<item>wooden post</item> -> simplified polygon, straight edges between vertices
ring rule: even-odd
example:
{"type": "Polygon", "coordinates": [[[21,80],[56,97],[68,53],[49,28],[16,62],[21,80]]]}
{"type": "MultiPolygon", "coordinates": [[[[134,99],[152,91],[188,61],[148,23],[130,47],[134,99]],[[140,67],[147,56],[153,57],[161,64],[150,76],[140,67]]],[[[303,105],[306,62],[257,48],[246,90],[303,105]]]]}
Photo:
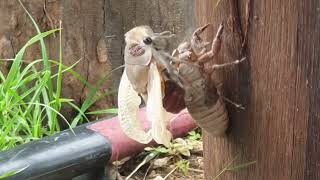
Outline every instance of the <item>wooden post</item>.
{"type": "MultiPolygon", "coordinates": [[[[222,171],[228,164],[237,165],[250,161],[257,160],[256,164],[250,166],[238,172],[232,172],[228,171],[220,175],[218,179],[255,180],[269,179],[282,180],[320,179],[320,114],[320,1],[316,0],[303,1],[299,0],[282,1],[276,0],[263,0],[259,1],[247,0],[243,1],[229,0],[196,0],[196,7],[197,21],[199,26],[212,21],[217,27],[222,21],[225,25],[225,30],[223,36],[223,47],[220,53],[220,61],[227,62],[246,56],[248,62],[224,71],[224,88],[226,96],[234,101],[244,104],[247,109],[243,111],[228,104],[231,122],[230,131],[227,137],[214,138],[204,133],[204,142],[205,174],[206,179],[211,179],[222,171]]],[[[209,36],[213,35],[217,29],[213,29],[209,36]]]]}

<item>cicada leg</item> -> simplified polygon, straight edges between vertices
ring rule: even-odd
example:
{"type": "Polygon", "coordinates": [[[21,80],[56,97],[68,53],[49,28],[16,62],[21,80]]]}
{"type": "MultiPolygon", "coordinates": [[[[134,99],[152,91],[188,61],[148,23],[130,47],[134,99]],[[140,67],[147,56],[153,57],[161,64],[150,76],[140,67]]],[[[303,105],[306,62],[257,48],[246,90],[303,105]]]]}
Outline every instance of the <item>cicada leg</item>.
{"type": "Polygon", "coordinates": [[[199,55],[198,62],[200,63],[204,63],[210,60],[216,56],[219,52],[221,48],[222,40],[223,26],[221,23],[214,39],[213,40],[210,51],[206,52],[207,51],[203,51],[202,54],[199,55]]]}
{"type": "Polygon", "coordinates": [[[229,66],[236,65],[246,60],[246,57],[243,57],[242,59],[227,63],[219,64],[215,64],[213,65],[209,68],[207,69],[211,72],[213,72],[215,70],[224,68],[229,66]]]}

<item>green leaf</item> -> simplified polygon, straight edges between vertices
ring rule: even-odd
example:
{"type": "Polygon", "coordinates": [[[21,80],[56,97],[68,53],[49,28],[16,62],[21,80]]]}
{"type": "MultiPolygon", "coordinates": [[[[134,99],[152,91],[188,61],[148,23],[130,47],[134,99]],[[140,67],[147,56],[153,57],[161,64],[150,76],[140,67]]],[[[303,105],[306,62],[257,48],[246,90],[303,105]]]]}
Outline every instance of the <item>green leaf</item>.
{"type": "Polygon", "coordinates": [[[155,151],[161,153],[163,153],[164,154],[169,152],[170,150],[164,147],[160,147],[162,146],[155,148],[155,151]]]}
{"type": "Polygon", "coordinates": [[[190,165],[189,161],[188,161],[184,159],[183,159],[181,160],[180,160],[175,164],[178,170],[182,171],[184,175],[185,174],[186,175],[188,173],[190,165]]]}

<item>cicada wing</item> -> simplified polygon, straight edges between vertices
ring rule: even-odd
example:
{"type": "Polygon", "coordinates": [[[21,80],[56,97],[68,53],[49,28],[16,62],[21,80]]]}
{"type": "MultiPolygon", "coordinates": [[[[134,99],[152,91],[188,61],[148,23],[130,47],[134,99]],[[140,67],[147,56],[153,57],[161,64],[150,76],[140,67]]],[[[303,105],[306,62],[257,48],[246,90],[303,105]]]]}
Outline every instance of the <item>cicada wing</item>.
{"type": "Polygon", "coordinates": [[[152,63],[151,62],[150,67],[148,85],[148,90],[147,111],[147,116],[150,121],[151,119],[151,130],[153,139],[159,144],[164,144],[165,146],[169,146],[172,136],[170,132],[171,131],[168,131],[166,126],[168,122],[167,113],[163,108],[162,99],[161,80],[159,72],[157,68],[156,64],[152,63]]]}
{"type": "Polygon", "coordinates": [[[152,135],[150,131],[146,133],[142,128],[139,121],[138,116],[139,105],[141,104],[141,99],[138,95],[138,94],[133,88],[127,76],[126,71],[124,71],[120,82],[118,93],[118,115],[120,123],[120,125],[123,131],[126,135],[132,139],[141,143],[145,144],[149,143],[152,139],[152,135]]]}

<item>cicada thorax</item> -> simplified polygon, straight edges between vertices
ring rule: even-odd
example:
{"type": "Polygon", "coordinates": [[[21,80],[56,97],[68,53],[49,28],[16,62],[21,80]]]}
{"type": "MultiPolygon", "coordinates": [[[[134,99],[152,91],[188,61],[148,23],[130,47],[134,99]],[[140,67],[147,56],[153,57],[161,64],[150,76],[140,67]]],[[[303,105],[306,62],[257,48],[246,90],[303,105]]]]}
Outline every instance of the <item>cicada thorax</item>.
{"type": "MultiPolygon", "coordinates": [[[[157,68],[159,72],[163,72],[165,69],[165,67],[155,61],[154,58],[151,58],[150,63],[147,65],[136,65],[126,64],[126,68],[125,70],[128,75],[128,79],[131,83],[133,87],[133,89],[141,95],[145,102],[147,99],[147,95],[146,97],[147,91],[148,81],[150,69],[150,65],[151,63],[155,63],[157,68]]],[[[165,76],[161,76],[160,78],[161,82],[161,89],[163,93],[162,93],[164,96],[165,86],[165,80],[163,77],[165,76]]]]}

